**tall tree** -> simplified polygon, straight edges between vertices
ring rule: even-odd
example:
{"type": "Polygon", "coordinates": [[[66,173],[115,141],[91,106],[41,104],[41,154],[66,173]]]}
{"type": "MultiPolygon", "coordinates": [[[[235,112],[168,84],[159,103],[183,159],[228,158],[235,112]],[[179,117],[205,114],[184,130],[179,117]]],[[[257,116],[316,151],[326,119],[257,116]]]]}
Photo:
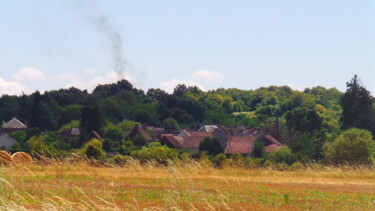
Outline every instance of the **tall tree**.
{"type": "Polygon", "coordinates": [[[346,129],[354,127],[357,128],[366,129],[370,131],[375,135],[375,127],[373,123],[375,123],[374,112],[372,106],[374,99],[370,94],[370,93],[366,88],[362,86],[356,74],[350,81],[351,82],[347,82],[347,89],[345,93],[341,99],[341,104],[343,111],[341,117],[341,121],[343,124],[343,128],[346,129]]]}

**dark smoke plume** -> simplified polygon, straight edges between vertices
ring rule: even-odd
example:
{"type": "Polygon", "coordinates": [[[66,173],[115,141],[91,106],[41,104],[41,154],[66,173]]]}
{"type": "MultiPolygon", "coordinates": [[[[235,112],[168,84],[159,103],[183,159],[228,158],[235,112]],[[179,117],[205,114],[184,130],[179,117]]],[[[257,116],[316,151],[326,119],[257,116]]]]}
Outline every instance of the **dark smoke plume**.
{"type": "Polygon", "coordinates": [[[95,26],[96,26],[99,31],[105,35],[110,43],[114,61],[114,70],[120,74],[123,77],[125,73],[125,67],[127,63],[127,62],[123,54],[123,40],[121,35],[117,29],[109,22],[107,17],[103,16],[98,16],[93,18],[95,26]]]}

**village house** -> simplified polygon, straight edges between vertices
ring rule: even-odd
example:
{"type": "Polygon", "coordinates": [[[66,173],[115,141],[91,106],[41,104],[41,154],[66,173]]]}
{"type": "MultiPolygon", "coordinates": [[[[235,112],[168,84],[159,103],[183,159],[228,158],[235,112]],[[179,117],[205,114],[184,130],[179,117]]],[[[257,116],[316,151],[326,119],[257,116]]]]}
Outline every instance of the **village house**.
{"type": "Polygon", "coordinates": [[[252,136],[229,136],[227,142],[224,152],[225,155],[240,154],[250,157],[252,154],[254,146],[254,137],[252,136]]]}
{"type": "Polygon", "coordinates": [[[141,125],[136,125],[130,132],[128,135],[128,137],[132,140],[135,136],[140,135],[142,135],[146,140],[148,144],[152,142],[153,140],[151,136],[147,133],[147,128],[144,124],[143,126],[141,125]]]}
{"type": "Polygon", "coordinates": [[[276,150],[278,148],[284,145],[282,144],[273,137],[270,135],[265,135],[263,136],[258,140],[262,141],[265,147],[265,151],[268,152],[272,152],[276,150]]]}
{"type": "Polygon", "coordinates": [[[3,149],[9,149],[14,145],[18,143],[12,138],[6,134],[1,134],[0,137],[0,148],[3,149]]]}
{"type": "Polygon", "coordinates": [[[1,133],[9,133],[15,131],[17,131],[21,130],[22,131],[26,131],[28,125],[24,124],[17,119],[15,117],[8,122],[7,123],[3,122],[1,129],[1,133]]]}

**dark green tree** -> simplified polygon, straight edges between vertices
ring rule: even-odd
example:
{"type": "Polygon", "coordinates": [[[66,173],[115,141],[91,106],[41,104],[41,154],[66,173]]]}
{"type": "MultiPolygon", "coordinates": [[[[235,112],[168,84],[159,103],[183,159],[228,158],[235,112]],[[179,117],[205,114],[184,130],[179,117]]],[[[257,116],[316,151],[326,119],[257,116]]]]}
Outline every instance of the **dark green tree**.
{"type": "Polygon", "coordinates": [[[201,152],[205,151],[209,154],[211,155],[215,155],[215,156],[219,154],[224,152],[224,150],[219,141],[217,138],[213,138],[207,137],[200,143],[199,147],[199,151],[201,152]]]}
{"type": "Polygon", "coordinates": [[[341,100],[341,105],[343,110],[341,118],[341,122],[343,123],[343,128],[346,129],[354,127],[368,130],[375,134],[375,122],[374,111],[372,107],[374,100],[370,93],[366,88],[362,86],[356,74],[350,81],[351,82],[347,82],[347,89],[341,100]]]}

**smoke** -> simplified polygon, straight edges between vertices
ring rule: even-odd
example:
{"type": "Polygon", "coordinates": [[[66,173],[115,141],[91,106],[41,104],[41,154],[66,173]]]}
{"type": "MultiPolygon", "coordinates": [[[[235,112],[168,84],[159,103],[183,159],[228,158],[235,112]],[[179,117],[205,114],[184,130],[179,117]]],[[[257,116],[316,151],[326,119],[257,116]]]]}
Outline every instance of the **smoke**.
{"type": "Polygon", "coordinates": [[[127,63],[127,61],[124,56],[123,53],[123,40],[121,35],[119,31],[109,22],[107,17],[103,15],[98,15],[93,17],[93,22],[99,32],[106,36],[108,40],[110,43],[113,59],[113,69],[123,77],[125,74],[125,67],[127,63]]]}

